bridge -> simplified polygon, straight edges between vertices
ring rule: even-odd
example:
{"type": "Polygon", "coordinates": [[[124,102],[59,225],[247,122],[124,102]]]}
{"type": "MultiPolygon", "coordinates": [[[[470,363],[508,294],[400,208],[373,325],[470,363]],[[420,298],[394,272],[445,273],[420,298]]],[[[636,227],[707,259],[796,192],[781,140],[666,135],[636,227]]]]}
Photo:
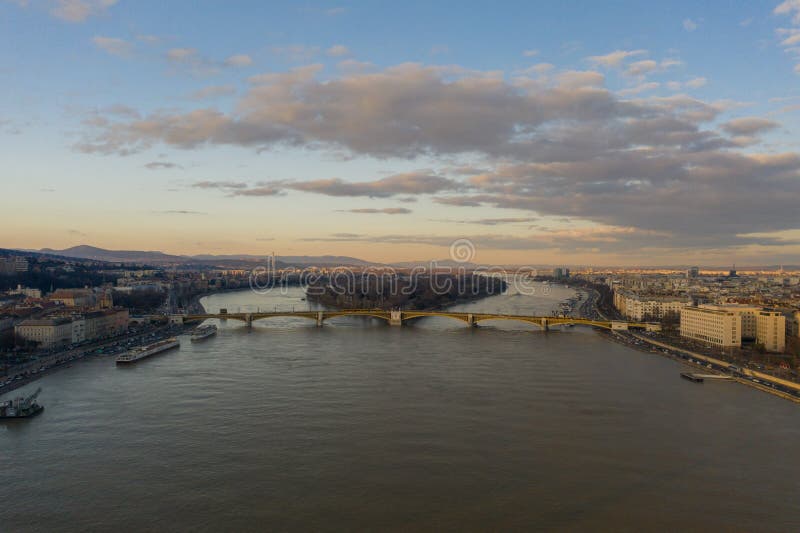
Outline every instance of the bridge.
{"type": "Polygon", "coordinates": [[[231,313],[221,309],[219,313],[171,315],[169,320],[174,323],[194,322],[209,319],[226,319],[243,321],[249,328],[257,320],[281,317],[303,318],[315,321],[317,326],[322,326],[325,320],[345,316],[367,317],[384,320],[391,326],[399,326],[408,321],[428,317],[443,317],[459,320],[471,327],[476,326],[480,322],[492,320],[502,320],[522,322],[536,325],[547,331],[551,326],[568,325],[582,325],[612,330],[644,329],[650,331],[660,330],[660,324],[607,320],[594,320],[582,318],[551,316],[516,315],[485,313],[474,313],[443,311],[416,311],[369,309],[342,309],[344,310],[308,311],[243,312],[231,313]]]}

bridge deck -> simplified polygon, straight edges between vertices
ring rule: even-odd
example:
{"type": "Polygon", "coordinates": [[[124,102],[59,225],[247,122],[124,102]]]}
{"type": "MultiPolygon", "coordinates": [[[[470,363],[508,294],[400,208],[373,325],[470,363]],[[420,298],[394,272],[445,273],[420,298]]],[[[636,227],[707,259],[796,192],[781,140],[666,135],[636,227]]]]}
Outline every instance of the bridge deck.
{"type": "Polygon", "coordinates": [[[440,311],[390,311],[379,309],[346,309],[344,310],[314,311],[294,311],[215,313],[183,315],[178,316],[185,321],[193,321],[209,319],[225,319],[240,320],[250,324],[256,320],[278,317],[292,317],[312,319],[317,321],[319,325],[326,319],[344,316],[364,316],[382,319],[393,324],[399,324],[403,322],[419,318],[432,317],[442,317],[460,320],[470,325],[474,325],[479,322],[491,320],[511,320],[534,324],[545,328],[558,325],[584,325],[609,329],[647,328],[649,324],[620,321],[600,321],[581,318],[550,316],[518,315],[487,313],[475,313],[440,311]]]}

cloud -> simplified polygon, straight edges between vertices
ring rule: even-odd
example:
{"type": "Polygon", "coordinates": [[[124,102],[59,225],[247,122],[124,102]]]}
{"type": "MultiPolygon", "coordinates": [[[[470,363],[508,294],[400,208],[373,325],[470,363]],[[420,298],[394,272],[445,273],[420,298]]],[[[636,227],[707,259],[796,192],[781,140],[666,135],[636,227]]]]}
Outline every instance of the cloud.
{"type": "Polygon", "coordinates": [[[326,50],[326,55],[333,57],[340,57],[345,56],[350,54],[350,50],[346,46],[339,44],[332,46],[326,50]]]}
{"type": "Polygon", "coordinates": [[[168,50],[166,54],[167,58],[171,61],[178,62],[186,62],[192,60],[198,56],[198,51],[193,48],[173,48],[168,50]]]}
{"type": "Polygon", "coordinates": [[[792,22],[797,25],[800,25],[800,0],[787,0],[776,6],[773,13],[780,15],[790,15],[792,18],[792,22]]]}
{"type": "Polygon", "coordinates": [[[59,19],[69,22],[82,22],[92,16],[102,15],[111,7],[117,3],[117,0],[56,0],[55,5],[50,11],[50,14],[59,19]]]}
{"type": "Polygon", "coordinates": [[[602,74],[592,71],[548,73],[545,78],[518,76],[507,79],[497,73],[476,71],[456,66],[405,64],[365,73],[347,73],[323,79],[321,67],[315,65],[252,77],[249,89],[235,102],[235,114],[204,107],[188,111],[165,111],[134,118],[102,114],[88,118],[87,135],[76,148],[92,153],[130,153],[164,145],[182,150],[210,146],[238,146],[261,150],[287,146],[310,150],[331,150],[357,157],[441,161],[443,168],[424,169],[366,181],[336,178],[305,181],[241,182],[201,182],[194,187],[220,190],[236,196],[273,196],[292,191],[342,197],[411,198],[429,195],[435,203],[452,206],[481,206],[528,211],[531,217],[570,217],[613,228],[640,228],[642,232],[625,236],[613,245],[633,250],[657,233],[659,246],[676,250],[730,247],[771,242],[768,237],[759,241],[751,234],[800,229],[793,213],[800,202],[800,156],[792,152],[760,153],[753,145],[756,136],[772,127],[769,123],[722,118],[733,108],[730,102],[705,101],[685,94],[645,96],[647,88],[621,96],[605,88],[602,74]],[[449,161],[460,159],[479,162],[463,172],[449,161]]]}
{"type": "Polygon", "coordinates": [[[699,88],[705,86],[707,83],[707,79],[704,77],[695,77],[685,82],[684,86],[691,88],[699,88]]]}
{"type": "Polygon", "coordinates": [[[150,170],[167,169],[171,169],[182,168],[180,165],[170,162],[155,161],[143,165],[150,170]]]}
{"type": "MultiPolygon", "coordinates": [[[[379,157],[414,157],[425,154],[452,154],[477,152],[496,157],[551,158],[577,140],[601,148],[608,145],[586,137],[599,127],[608,126],[616,139],[621,133],[656,123],[660,116],[665,126],[693,130],[681,140],[714,136],[697,131],[697,122],[714,118],[722,108],[686,97],[642,99],[621,101],[602,86],[604,76],[593,71],[561,72],[545,85],[525,78],[508,83],[495,77],[443,68],[406,64],[373,73],[357,73],[323,81],[315,79],[320,67],[311,66],[253,77],[250,90],[238,101],[235,116],[205,107],[184,113],[162,112],[131,121],[108,120],[91,123],[98,129],[77,147],[86,152],[123,153],[144,149],[158,143],[189,149],[208,144],[250,146],[257,148],[282,145],[337,148],[379,157]]],[[[619,149],[637,139],[618,139],[619,149]]],[[[651,132],[665,140],[672,131],[651,132]]]]}
{"type": "Polygon", "coordinates": [[[310,181],[292,182],[283,183],[283,186],[292,190],[322,194],[330,196],[353,196],[386,197],[406,194],[431,194],[449,190],[456,190],[460,189],[460,183],[448,178],[423,172],[411,172],[391,176],[368,182],[349,182],[334,178],[310,181]]]}
{"type": "Polygon", "coordinates": [[[646,83],[640,84],[639,85],[617,91],[620,96],[627,96],[636,95],[647,91],[654,90],[660,87],[660,83],[656,82],[650,82],[646,83]]]}
{"type": "Polygon", "coordinates": [[[192,183],[192,187],[204,189],[244,189],[248,187],[247,183],[242,182],[224,181],[201,181],[193,184],[192,183]]]}
{"type": "Polygon", "coordinates": [[[250,66],[253,62],[252,58],[248,55],[244,54],[239,54],[237,55],[233,55],[224,60],[224,65],[232,67],[243,67],[250,66]]]}
{"type": "Polygon", "coordinates": [[[195,100],[201,100],[217,98],[223,96],[228,96],[236,93],[236,88],[232,85],[217,85],[215,86],[208,86],[193,92],[189,96],[190,99],[195,100]]]}
{"type": "Polygon", "coordinates": [[[654,71],[658,68],[658,63],[653,60],[642,60],[631,63],[626,70],[626,74],[632,76],[642,76],[650,73],[654,71]]]}
{"type": "Polygon", "coordinates": [[[170,49],[166,53],[166,57],[169,63],[174,67],[184,70],[192,75],[203,76],[216,75],[220,70],[220,65],[200,55],[197,49],[193,48],[179,47],[170,49]]]}
{"type": "Polygon", "coordinates": [[[674,91],[679,91],[685,88],[696,89],[705,86],[708,82],[707,78],[703,77],[696,77],[688,80],[684,82],[672,81],[666,83],[666,87],[674,91]]]}
{"type": "Polygon", "coordinates": [[[349,74],[363,73],[375,69],[375,65],[370,62],[365,62],[352,59],[346,59],[337,63],[337,67],[341,72],[349,74]]]}
{"type": "Polygon", "coordinates": [[[664,72],[674,67],[680,66],[684,63],[675,59],[665,59],[660,62],[650,59],[646,59],[630,63],[624,72],[626,76],[643,78],[651,74],[664,72]]]}
{"type": "Polygon", "coordinates": [[[150,212],[155,214],[176,215],[206,215],[209,213],[204,212],[189,210],[155,210],[150,212]]]}
{"type": "Polygon", "coordinates": [[[758,117],[744,117],[731,120],[722,124],[721,127],[724,131],[732,135],[742,135],[749,136],[756,135],[777,128],[781,125],[774,121],[758,117]]]}
{"type": "Polygon", "coordinates": [[[412,210],[405,208],[359,208],[357,209],[344,210],[341,212],[345,212],[361,214],[387,214],[391,215],[406,214],[412,213],[412,210]]]}
{"type": "Polygon", "coordinates": [[[539,54],[539,50],[534,49],[531,49],[523,51],[522,55],[525,57],[534,57],[538,55],[539,54]]]}
{"type": "Polygon", "coordinates": [[[252,64],[253,60],[249,55],[243,54],[232,55],[221,61],[211,59],[203,56],[199,52],[196,48],[179,47],[169,49],[166,53],[166,58],[170,64],[177,68],[183,69],[194,75],[205,76],[218,74],[223,68],[239,68],[246,67],[252,64]]]}
{"type": "Polygon", "coordinates": [[[628,58],[646,54],[647,50],[619,50],[603,55],[586,57],[587,61],[601,67],[610,68],[617,68],[628,58]]]}
{"type": "Polygon", "coordinates": [[[259,186],[254,188],[244,189],[236,189],[231,192],[231,196],[249,196],[253,197],[270,196],[282,195],[283,191],[280,188],[271,186],[259,186]]]}
{"type": "Polygon", "coordinates": [[[470,224],[492,226],[509,224],[530,223],[540,220],[538,217],[506,217],[504,218],[491,218],[469,219],[465,219],[455,220],[451,219],[437,220],[441,222],[463,224],[470,224]]]}
{"type": "Polygon", "coordinates": [[[162,38],[158,36],[149,34],[140,34],[136,36],[136,39],[142,42],[149,44],[157,44],[161,42],[162,38]]]}
{"type": "Polygon", "coordinates": [[[96,36],[91,40],[97,47],[112,55],[121,56],[129,55],[133,49],[133,44],[122,39],[100,36],[96,36]]]}
{"type": "MultiPolygon", "coordinates": [[[[794,72],[800,73],[800,28],[794,27],[792,28],[778,28],[775,33],[782,39],[780,43],[786,53],[790,54],[794,59],[799,61],[795,65],[794,72]]],[[[790,15],[792,23],[796,26],[800,24],[800,0],[787,0],[775,8],[774,13],[781,15],[790,15]]]]}
{"type": "Polygon", "coordinates": [[[682,25],[685,30],[690,32],[695,31],[698,27],[698,23],[689,18],[687,18],[683,20],[682,25]]]}

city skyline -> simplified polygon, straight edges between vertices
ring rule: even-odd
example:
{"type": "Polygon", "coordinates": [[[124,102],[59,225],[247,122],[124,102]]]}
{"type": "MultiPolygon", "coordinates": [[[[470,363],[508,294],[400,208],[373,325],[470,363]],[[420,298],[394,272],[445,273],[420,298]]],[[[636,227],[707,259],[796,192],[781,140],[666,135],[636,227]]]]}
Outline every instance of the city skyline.
{"type": "Polygon", "coordinates": [[[651,6],[632,3],[551,5],[381,4],[352,2],[297,5],[131,2],[123,0],[8,0],[0,2],[0,70],[3,74],[0,138],[8,153],[3,208],[7,228],[0,247],[30,249],[88,244],[108,249],[157,250],[174,254],[225,254],[346,255],[379,262],[446,258],[451,242],[467,237],[477,246],[476,262],[505,264],[700,265],[800,264],[800,222],[794,214],[800,201],[800,148],[795,138],[800,108],[800,1],[752,3],[724,10],[682,2],[651,6]]]}

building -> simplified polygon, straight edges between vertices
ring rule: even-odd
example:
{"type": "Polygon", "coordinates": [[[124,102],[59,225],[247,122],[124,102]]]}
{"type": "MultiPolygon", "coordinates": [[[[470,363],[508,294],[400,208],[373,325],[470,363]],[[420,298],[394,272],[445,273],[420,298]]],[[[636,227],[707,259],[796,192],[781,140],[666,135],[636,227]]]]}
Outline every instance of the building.
{"type": "Polygon", "coordinates": [[[755,340],[757,336],[757,316],[762,311],[762,307],[739,304],[724,304],[722,305],[705,305],[702,307],[707,308],[730,311],[740,315],[742,319],[741,334],[742,340],[755,340]]]}
{"type": "Polygon", "coordinates": [[[104,309],[83,314],[83,320],[85,324],[84,339],[91,340],[114,336],[126,332],[128,328],[129,314],[127,309],[104,309]]]}
{"type": "Polygon", "coordinates": [[[786,318],[778,311],[764,310],[759,312],[757,319],[757,333],[756,342],[764,347],[766,352],[784,353],[785,347],[786,318]]]}
{"type": "Polygon", "coordinates": [[[788,313],[786,319],[786,335],[790,337],[800,337],[800,311],[795,311],[788,313]]]}
{"type": "Polygon", "coordinates": [[[15,336],[19,345],[25,342],[31,342],[36,344],[40,348],[48,349],[66,346],[72,342],[72,322],[71,318],[61,317],[59,318],[33,319],[24,320],[15,326],[15,336]]]}
{"type": "Polygon", "coordinates": [[[0,258],[0,275],[13,275],[19,272],[27,272],[29,267],[28,261],[25,257],[17,256],[12,257],[6,257],[0,258]]]}
{"type": "Polygon", "coordinates": [[[90,289],[58,289],[49,295],[48,294],[48,299],[52,301],[68,307],[88,307],[96,305],[96,300],[94,292],[90,289]]]}
{"type": "Polygon", "coordinates": [[[15,327],[15,334],[18,345],[22,341],[33,342],[42,348],[55,348],[88,340],[95,340],[115,336],[128,331],[129,314],[127,309],[105,309],[68,317],[60,317],[41,319],[31,319],[23,321],[15,327]]]}
{"type": "Polygon", "coordinates": [[[559,267],[560,268],[555,268],[553,272],[553,277],[556,279],[566,279],[570,277],[570,272],[569,268],[559,267]]]}
{"type": "Polygon", "coordinates": [[[683,307],[680,312],[680,335],[704,343],[724,348],[741,346],[741,315],[731,310],[700,306],[702,307],[683,307]]]}
{"type": "Polygon", "coordinates": [[[9,294],[18,295],[23,295],[29,298],[41,298],[42,294],[40,289],[34,288],[22,287],[19,283],[17,288],[10,291],[9,290],[9,294]]]}
{"type": "Polygon", "coordinates": [[[626,290],[615,290],[614,295],[614,306],[623,316],[629,320],[641,321],[648,320],[661,319],[670,314],[679,314],[682,308],[686,307],[691,303],[686,299],[674,296],[653,296],[642,295],[626,290]]]}
{"type": "Polygon", "coordinates": [[[686,277],[690,279],[698,278],[699,274],[699,267],[695,266],[693,266],[688,269],[686,273],[686,277]]]}
{"type": "Polygon", "coordinates": [[[71,340],[72,344],[76,344],[82,342],[86,340],[85,327],[85,320],[81,317],[75,317],[72,321],[72,336],[71,340]]]}

